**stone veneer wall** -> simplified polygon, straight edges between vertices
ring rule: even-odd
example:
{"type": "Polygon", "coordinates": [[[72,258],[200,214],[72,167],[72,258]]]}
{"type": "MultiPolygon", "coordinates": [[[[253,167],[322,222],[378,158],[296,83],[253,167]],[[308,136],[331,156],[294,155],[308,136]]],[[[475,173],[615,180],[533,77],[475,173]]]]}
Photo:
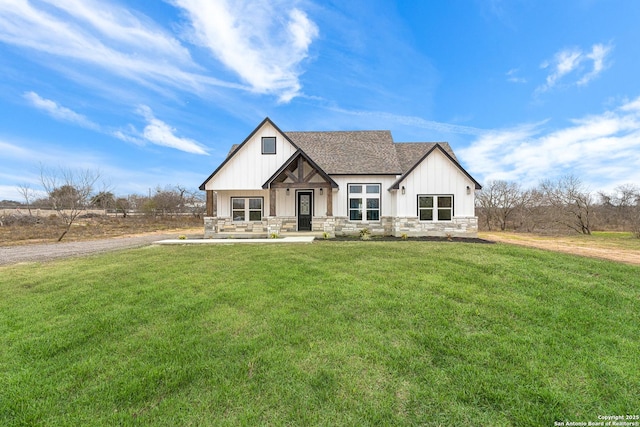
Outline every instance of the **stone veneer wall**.
{"type": "MultiPolygon", "coordinates": [[[[366,223],[349,221],[346,217],[314,217],[312,223],[312,231],[320,233],[327,233],[331,236],[340,235],[358,235],[362,229],[367,228],[372,235],[391,235],[399,237],[405,234],[410,237],[423,236],[447,236],[476,237],[478,228],[477,217],[458,217],[446,222],[420,222],[417,217],[382,217],[380,221],[366,223]]],[[[248,234],[265,235],[278,234],[297,231],[297,217],[265,217],[261,222],[235,222],[229,217],[204,217],[205,228],[204,233],[205,238],[214,237],[220,233],[229,234],[248,234]]]]}

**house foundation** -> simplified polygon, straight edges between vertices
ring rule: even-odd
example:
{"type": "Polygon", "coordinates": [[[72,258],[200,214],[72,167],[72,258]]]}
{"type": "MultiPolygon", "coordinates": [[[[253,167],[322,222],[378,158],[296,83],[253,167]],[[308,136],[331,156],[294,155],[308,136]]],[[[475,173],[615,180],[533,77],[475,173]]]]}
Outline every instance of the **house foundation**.
{"type": "MultiPolygon", "coordinates": [[[[450,221],[433,222],[429,221],[421,221],[416,217],[382,217],[380,221],[373,222],[349,221],[347,217],[313,217],[312,224],[312,232],[327,233],[330,237],[346,235],[359,235],[364,228],[368,229],[371,235],[391,236],[400,237],[404,235],[411,237],[429,236],[448,237],[477,237],[478,225],[477,217],[457,217],[450,221]]],[[[204,217],[204,238],[220,237],[222,235],[235,236],[263,237],[278,234],[297,232],[297,217],[266,217],[259,221],[246,222],[234,221],[229,217],[204,217]]]]}

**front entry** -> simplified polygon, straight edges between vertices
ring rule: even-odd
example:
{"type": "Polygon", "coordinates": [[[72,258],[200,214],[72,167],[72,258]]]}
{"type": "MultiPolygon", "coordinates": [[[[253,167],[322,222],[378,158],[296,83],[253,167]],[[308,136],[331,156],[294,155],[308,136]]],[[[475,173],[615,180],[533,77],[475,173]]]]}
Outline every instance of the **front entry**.
{"type": "Polygon", "coordinates": [[[312,222],[313,202],[313,193],[310,191],[301,191],[297,193],[297,209],[298,231],[311,231],[312,227],[311,220],[312,222]]]}

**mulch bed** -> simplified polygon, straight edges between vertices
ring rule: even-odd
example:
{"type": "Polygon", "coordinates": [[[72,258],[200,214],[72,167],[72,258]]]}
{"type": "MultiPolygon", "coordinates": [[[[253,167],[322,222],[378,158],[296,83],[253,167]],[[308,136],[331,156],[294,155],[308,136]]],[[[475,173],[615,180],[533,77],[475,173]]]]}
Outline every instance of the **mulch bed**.
{"type": "MultiPolygon", "coordinates": [[[[493,244],[496,242],[478,238],[458,237],[453,237],[449,238],[445,237],[428,236],[418,237],[409,237],[405,239],[400,237],[388,236],[371,236],[371,239],[364,241],[414,241],[437,242],[454,242],[465,243],[488,244],[493,244]]],[[[362,239],[358,236],[337,236],[327,240],[331,241],[361,241],[362,239]]],[[[316,238],[316,240],[323,240],[319,238],[316,238]]]]}

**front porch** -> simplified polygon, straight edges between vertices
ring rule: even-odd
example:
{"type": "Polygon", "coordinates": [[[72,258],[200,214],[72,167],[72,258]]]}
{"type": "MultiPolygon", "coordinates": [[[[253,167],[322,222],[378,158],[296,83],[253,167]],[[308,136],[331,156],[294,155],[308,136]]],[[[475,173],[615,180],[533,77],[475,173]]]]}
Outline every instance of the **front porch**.
{"type": "Polygon", "coordinates": [[[335,217],[313,217],[311,221],[311,231],[299,231],[298,226],[298,219],[295,215],[286,217],[265,217],[260,221],[249,221],[245,222],[233,221],[233,218],[227,217],[204,217],[204,238],[229,237],[239,238],[246,237],[268,237],[274,234],[280,236],[296,234],[295,235],[307,234],[322,237],[326,232],[331,237],[335,236],[335,217]]]}

